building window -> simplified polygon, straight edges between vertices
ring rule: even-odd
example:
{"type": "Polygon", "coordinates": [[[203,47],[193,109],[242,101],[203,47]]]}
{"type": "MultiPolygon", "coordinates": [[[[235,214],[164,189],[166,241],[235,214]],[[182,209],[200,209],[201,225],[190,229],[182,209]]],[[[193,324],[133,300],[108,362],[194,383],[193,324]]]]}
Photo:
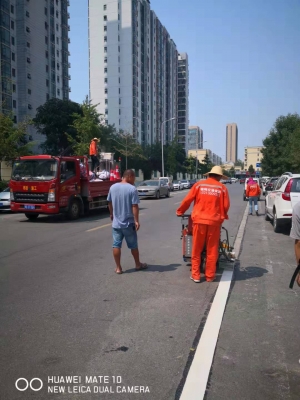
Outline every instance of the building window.
{"type": "Polygon", "coordinates": [[[27,48],[30,48],[30,44],[31,43],[27,42],[27,48]]]}
{"type": "Polygon", "coordinates": [[[108,109],[105,109],[105,113],[107,116],[108,113],[108,109]]]}
{"type": "Polygon", "coordinates": [[[28,93],[30,96],[32,92],[31,89],[28,89],[28,93]]]}
{"type": "Polygon", "coordinates": [[[14,83],[12,86],[13,93],[17,92],[16,91],[16,86],[14,83]]]}
{"type": "Polygon", "coordinates": [[[57,81],[59,84],[60,80],[60,77],[58,75],[57,77],[57,81]]]}
{"type": "Polygon", "coordinates": [[[57,57],[59,57],[59,50],[57,50],[57,51],[56,54],[57,52],[57,57]]]}
{"type": "Polygon", "coordinates": [[[13,108],[16,108],[16,100],[13,100],[13,108]]]}
{"type": "Polygon", "coordinates": [[[104,68],[104,73],[107,73],[107,68],[104,68]]]}
{"type": "Polygon", "coordinates": [[[32,108],[31,104],[28,104],[28,109],[31,110],[32,108]]]}
{"type": "Polygon", "coordinates": [[[49,67],[50,66],[46,65],[46,70],[47,74],[49,71],[49,67]]]}
{"type": "Polygon", "coordinates": [[[58,19],[59,15],[59,12],[57,10],[56,12],[56,16],[58,19]]]}
{"type": "Polygon", "coordinates": [[[107,78],[104,78],[104,83],[107,83],[107,78]]]}
{"type": "Polygon", "coordinates": [[[45,29],[48,30],[48,24],[49,23],[45,22],[45,29]]]}
{"type": "Polygon", "coordinates": [[[105,99],[105,104],[108,104],[108,99],[105,99]]]}
{"type": "Polygon", "coordinates": [[[107,47],[104,47],[104,52],[107,53],[107,47]]]}
{"type": "Polygon", "coordinates": [[[106,95],[108,93],[108,89],[106,87],[104,91],[105,93],[106,95]]]}
{"type": "Polygon", "coordinates": [[[103,5],[103,10],[106,10],[107,9],[107,5],[103,5]]]}
{"type": "Polygon", "coordinates": [[[57,70],[61,69],[60,68],[60,66],[58,62],[57,64],[57,70]]]}
{"type": "Polygon", "coordinates": [[[28,27],[26,27],[26,32],[30,33],[28,32],[30,32],[30,28],[28,27]]]}
{"type": "Polygon", "coordinates": [[[120,35],[118,35],[118,41],[120,41],[120,35]]]}
{"type": "Polygon", "coordinates": [[[14,21],[11,21],[11,29],[14,29],[14,21]]]}
{"type": "Polygon", "coordinates": [[[11,5],[11,13],[14,14],[14,5],[11,5]]]}
{"type": "Polygon", "coordinates": [[[107,30],[107,26],[105,24],[104,29],[105,33],[107,30]]]}
{"type": "Polygon", "coordinates": [[[29,57],[27,57],[27,63],[31,63],[31,61],[29,57]]]}
{"type": "Polygon", "coordinates": [[[57,89],[57,93],[59,97],[60,95],[60,89],[57,89]]]}
{"type": "Polygon", "coordinates": [[[49,37],[45,36],[45,44],[48,44],[48,38],[49,37]]]}
{"type": "Polygon", "coordinates": [[[120,14],[118,14],[118,20],[120,20],[120,14]]]}
{"type": "Polygon", "coordinates": [[[14,123],[17,123],[17,116],[14,115],[13,120],[14,123]]]}
{"type": "Polygon", "coordinates": [[[121,82],[121,80],[119,76],[119,85],[121,82]]]}
{"type": "Polygon", "coordinates": [[[48,58],[48,51],[45,51],[45,57],[48,58]]]}
{"type": "Polygon", "coordinates": [[[11,40],[11,44],[14,45],[15,45],[15,39],[12,35],[11,40]]]}
{"type": "Polygon", "coordinates": [[[12,68],[12,76],[15,77],[16,76],[16,72],[15,68],[12,68]]]}
{"type": "Polygon", "coordinates": [[[106,20],[107,22],[107,16],[105,14],[103,18],[105,22],[106,20]]]}
{"type": "Polygon", "coordinates": [[[50,97],[48,93],[46,95],[46,100],[48,101],[50,97]]]}
{"type": "Polygon", "coordinates": [[[49,81],[50,80],[46,79],[46,87],[49,87],[49,81]]]}
{"type": "Polygon", "coordinates": [[[56,42],[59,46],[59,39],[60,38],[56,37],[56,42]]]}
{"type": "Polygon", "coordinates": [[[107,63],[107,57],[104,57],[104,63],[107,63]]]}
{"type": "Polygon", "coordinates": [[[107,42],[107,36],[104,36],[104,42],[107,42]]]}
{"type": "Polygon", "coordinates": [[[119,104],[121,104],[121,98],[119,98],[119,104]]]}
{"type": "Polygon", "coordinates": [[[46,7],[45,6],[44,12],[46,16],[48,13],[48,11],[46,7]]]}
{"type": "Polygon", "coordinates": [[[15,61],[15,53],[13,52],[11,53],[12,57],[12,61],[15,61]]]}
{"type": "Polygon", "coordinates": [[[119,87],[119,95],[121,93],[121,89],[119,87]]]}
{"type": "Polygon", "coordinates": [[[59,29],[59,27],[57,23],[56,25],[56,31],[60,30],[59,29]]]}
{"type": "Polygon", "coordinates": [[[118,50],[120,53],[120,46],[118,46],[118,50]]]}
{"type": "Polygon", "coordinates": [[[107,126],[108,124],[108,120],[106,118],[105,123],[107,126]]]}
{"type": "Polygon", "coordinates": [[[121,115],[121,109],[119,109],[119,115],[121,115]]]}
{"type": "Polygon", "coordinates": [[[29,17],[30,17],[29,11],[26,11],[26,16],[29,17]]]}

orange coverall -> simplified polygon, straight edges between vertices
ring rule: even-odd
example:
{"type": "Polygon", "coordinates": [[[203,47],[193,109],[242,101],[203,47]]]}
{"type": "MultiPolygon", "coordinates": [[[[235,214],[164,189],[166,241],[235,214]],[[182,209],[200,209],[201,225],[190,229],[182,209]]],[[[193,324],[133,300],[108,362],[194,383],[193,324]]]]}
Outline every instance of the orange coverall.
{"type": "Polygon", "coordinates": [[[193,186],[188,194],[183,200],[176,213],[179,216],[186,212],[194,200],[194,206],[191,216],[193,223],[193,237],[192,260],[192,279],[200,280],[200,256],[206,244],[206,280],[211,281],[215,278],[216,268],[219,252],[220,229],[224,220],[228,218],[228,212],[230,205],[230,201],[227,189],[224,185],[215,179],[209,177],[208,179],[198,182],[193,186]]]}
{"type": "Polygon", "coordinates": [[[96,156],[97,154],[97,148],[96,141],[92,140],[90,144],[89,151],[89,155],[92,156],[92,155],[96,156]]]}
{"type": "Polygon", "coordinates": [[[259,186],[256,182],[255,184],[247,184],[246,193],[246,197],[259,197],[261,193],[261,191],[259,186]]]}

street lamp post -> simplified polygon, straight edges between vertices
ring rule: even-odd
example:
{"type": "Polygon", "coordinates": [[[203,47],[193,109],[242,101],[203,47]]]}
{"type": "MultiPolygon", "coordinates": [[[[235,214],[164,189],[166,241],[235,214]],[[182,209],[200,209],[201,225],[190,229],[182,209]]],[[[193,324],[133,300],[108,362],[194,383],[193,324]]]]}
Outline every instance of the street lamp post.
{"type": "Polygon", "coordinates": [[[168,120],[162,121],[161,126],[161,138],[162,154],[162,176],[164,176],[164,149],[163,151],[164,147],[163,132],[163,124],[176,119],[176,117],[174,117],[168,120]]]}

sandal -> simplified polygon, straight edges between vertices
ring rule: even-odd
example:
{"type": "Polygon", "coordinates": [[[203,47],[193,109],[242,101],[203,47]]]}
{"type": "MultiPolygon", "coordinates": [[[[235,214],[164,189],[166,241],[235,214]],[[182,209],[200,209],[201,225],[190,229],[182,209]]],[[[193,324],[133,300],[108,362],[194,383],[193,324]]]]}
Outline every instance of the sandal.
{"type": "Polygon", "coordinates": [[[145,263],[141,263],[139,268],[134,268],[137,270],[135,271],[144,270],[148,268],[148,265],[145,263]]]}
{"type": "Polygon", "coordinates": [[[117,270],[116,268],[115,273],[117,274],[121,274],[124,272],[121,270],[117,270]]]}

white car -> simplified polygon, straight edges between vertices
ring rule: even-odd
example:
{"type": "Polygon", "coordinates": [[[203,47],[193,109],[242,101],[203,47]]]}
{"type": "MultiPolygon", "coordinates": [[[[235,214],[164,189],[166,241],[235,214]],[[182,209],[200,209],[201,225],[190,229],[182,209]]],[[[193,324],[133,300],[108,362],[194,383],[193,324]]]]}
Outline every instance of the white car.
{"type": "Polygon", "coordinates": [[[0,192],[0,210],[8,211],[11,209],[10,206],[11,203],[10,198],[10,189],[8,188],[7,187],[4,191],[0,192]]]}
{"type": "Polygon", "coordinates": [[[184,188],[184,187],[181,181],[179,181],[175,180],[174,182],[173,180],[173,188],[174,192],[176,190],[183,190],[184,188]]]}
{"type": "Polygon", "coordinates": [[[190,182],[188,181],[190,180],[182,180],[181,182],[183,185],[184,189],[189,189],[191,186],[190,182]]]}
{"type": "Polygon", "coordinates": [[[275,232],[281,232],[284,226],[291,223],[292,211],[293,208],[297,202],[300,202],[300,174],[294,174],[287,172],[282,175],[278,180],[276,185],[273,191],[268,194],[265,201],[265,220],[273,220],[273,228],[275,232]]]}

